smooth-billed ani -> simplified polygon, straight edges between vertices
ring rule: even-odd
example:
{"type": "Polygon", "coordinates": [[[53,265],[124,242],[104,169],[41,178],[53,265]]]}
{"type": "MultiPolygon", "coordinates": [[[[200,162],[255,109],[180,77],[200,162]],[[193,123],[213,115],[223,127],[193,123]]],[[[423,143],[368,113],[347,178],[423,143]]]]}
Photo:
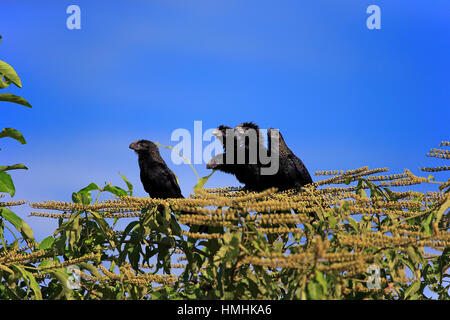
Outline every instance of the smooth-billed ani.
{"type": "Polygon", "coordinates": [[[158,147],[152,142],[148,140],[139,140],[130,144],[129,148],[134,150],[138,155],[138,161],[140,169],[140,178],[146,192],[153,198],[159,198],[163,199],[170,198],[183,198],[183,196],[175,175],[169,168],[161,156],[158,147]]]}
{"type": "Polygon", "coordinates": [[[258,126],[250,121],[239,125],[233,130],[227,126],[220,126],[212,133],[222,142],[224,149],[224,153],[214,156],[207,164],[207,169],[213,169],[234,175],[240,183],[244,184],[244,189],[252,191],[260,191],[270,187],[269,178],[261,175],[261,170],[262,165],[259,156],[260,149],[267,152],[258,126]],[[230,147],[227,143],[233,138],[233,157],[226,157],[231,152],[230,147]]]}
{"type": "Polygon", "coordinates": [[[305,185],[313,182],[311,177],[304,163],[288,148],[282,135],[278,130],[272,128],[268,130],[268,138],[269,149],[271,149],[275,139],[275,132],[277,132],[279,137],[278,142],[279,142],[277,150],[279,154],[279,170],[272,178],[272,182],[273,186],[278,188],[278,190],[285,190],[293,188],[299,189],[305,185]]]}
{"type": "MultiPolygon", "coordinates": [[[[152,141],[146,140],[139,140],[130,144],[129,148],[135,151],[138,155],[138,161],[140,169],[140,178],[146,192],[153,198],[159,198],[163,199],[172,198],[184,198],[175,175],[170,169],[162,158],[158,148],[152,141]]],[[[201,226],[190,230],[198,230],[200,232],[208,232],[208,226],[201,226]]],[[[190,212],[181,212],[181,214],[187,214],[190,212]]]]}

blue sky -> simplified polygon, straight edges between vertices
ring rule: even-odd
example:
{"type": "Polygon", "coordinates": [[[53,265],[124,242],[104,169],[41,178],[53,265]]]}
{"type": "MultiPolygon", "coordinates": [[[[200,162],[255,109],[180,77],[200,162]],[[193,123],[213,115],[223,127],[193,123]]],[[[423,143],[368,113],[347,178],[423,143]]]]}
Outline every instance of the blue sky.
{"type": "MultiPolygon", "coordinates": [[[[23,81],[23,89],[11,88],[2,91],[24,96],[33,106],[32,110],[3,102],[0,127],[13,127],[23,132],[28,144],[23,146],[12,140],[1,139],[2,164],[25,163],[30,170],[12,172],[17,191],[14,199],[71,201],[71,193],[93,182],[101,185],[104,181],[123,186],[118,172],[125,174],[135,186],[135,196],[146,196],[140,182],[136,155],[127,147],[131,141],[144,138],[169,145],[172,131],[181,127],[193,131],[194,120],[202,121],[204,130],[223,124],[233,126],[252,119],[263,128],[279,127],[289,146],[304,162],[312,174],[317,170],[354,169],[362,166],[390,168],[390,173],[398,173],[409,167],[416,174],[421,166],[443,165],[441,161],[425,157],[429,149],[448,139],[450,84],[448,76],[450,49],[450,3],[446,0],[415,1],[347,0],[269,1],[201,0],[171,1],[59,1],[3,0],[0,6],[0,34],[4,37],[0,49],[0,58],[13,66],[23,81]],[[81,30],[68,30],[66,8],[73,3],[81,7],[81,30]],[[381,30],[368,30],[366,9],[371,3],[381,7],[381,30]]],[[[191,193],[197,178],[188,165],[175,165],[170,162],[170,151],[162,149],[162,155],[178,177],[184,195],[191,193]]],[[[29,208],[24,206],[16,210],[34,229],[39,240],[55,229],[56,222],[27,216],[29,208]]],[[[232,176],[215,172],[206,187],[239,185],[232,176]]],[[[208,174],[204,164],[195,166],[201,176],[208,174]]]]}

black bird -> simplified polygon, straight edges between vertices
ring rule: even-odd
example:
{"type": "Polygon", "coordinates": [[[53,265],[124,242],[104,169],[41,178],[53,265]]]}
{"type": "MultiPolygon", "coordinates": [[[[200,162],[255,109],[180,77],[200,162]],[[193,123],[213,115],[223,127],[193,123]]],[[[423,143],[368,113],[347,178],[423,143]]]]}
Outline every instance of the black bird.
{"type": "Polygon", "coordinates": [[[285,190],[293,188],[299,189],[305,185],[313,182],[311,177],[304,163],[288,148],[282,135],[278,130],[272,128],[268,130],[268,137],[269,149],[271,149],[275,132],[276,131],[279,136],[279,144],[275,148],[279,154],[279,170],[273,177],[272,182],[273,186],[278,188],[278,190],[285,190]]]}
{"type": "Polygon", "coordinates": [[[213,133],[222,142],[224,149],[224,153],[214,156],[207,164],[207,169],[213,169],[234,175],[240,183],[245,184],[244,189],[252,191],[261,191],[270,187],[269,178],[260,174],[262,165],[259,156],[259,150],[263,148],[267,152],[258,126],[250,121],[239,125],[232,131],[230,131],[231,127],[220,125],[213,133]],[[230,152],[228,143],[230,138],[234,139],[232,162],[227,162],[227,152],[230,152]],[[250,137],[257,138],[256,148],[252,145],[253,141],[250,137]]]}
{"type": "MultiPolygon", "coordinates": [[[[140,169],[140,178],[146,192],[153,198],[159,198],[163,199],[172,198],[184,198],[175,175],[169,168],[161,156],[158,148],[154,143],[148,140],[139,140],[130,144],[129,148],[134,150],[138,155],[138,161],[140,169]]],[[[191,232],[208,232],[208,226],[201,226],[199,227],[191,228],[191,232]]],[[[180,212],[183,214],[187,214],[190,212],[180,212]]]]}
{"type": "Polygon", "coordinates": [[[165,162],[160,155],[158,147],[152,142],[148,140],[139,140],[130,144],[129,148],[134,150],[138,155],[138,159],[140,170],[140,178],[146,192],[153,198],[160,198],[164,199],[169,198],[184,198],[174,173],[170,170],[165,162]]]}
{"type": "Polygon", "coordinates": [[[237,144],[237,140],[233,130],[230,126],[221,125],[213,131],[213,135],[220,141],[223,147],[223,153],[217,155],[208,161],[206,168],[208,169],[212,169],[235,175],[237,169],[236,164],[237,144]],[[234,154],[233,158],[230,163],[226,161],[227,149],[234,154]],[[234,139],[233,151],[228,149],[231,145],[229,139],[234,139]]]}
{"type": "Polygon", "coordinates": [[[235,138],[233,129],[231,127],[224,125],[220,125],[220,126],[215,129],[214,129],[212,134],[220,141],[223,147],[224,152],[228,151],[227,150],[227,142],[230,142],[226,139],[231,138],[233,138],[235,141],[233,142],[237,142],[235,138]]]}
{"type": "Polygon", "coordinates": [[[264,164],[261,158],[261,154],[268,154],[268,150],[264,145],[264,140],[261,132],[259,126],[252,122],[245,122],[235,127],[235,130],[239,144],[239,148],[243,148],[245,157],[245,164],[241,166],[242,169],[238,171],[236,175],[237,179],[245,184],[245,188],[252,191],[262,191],[271,187],[272,187],[272,176],[262,174],[261,170],[262,168],[270,165],[270,163],[264,164]]]}
{"type": "MultiPolygon", "coordinates": [[[[229,164],[224,161],[226,153],[226,147],[224,146],[224,153],[217,155],[208,162],[207,168],[219,170],[223,172],[232,174],[236,176],[237,180],[245,185],[245,189],[252,191],[261,191],[275,186],[280,191],[294,188],[299,189],[303,186],[312,182],[311,177],[305,165],[287,146],[280,132],[277,130],[279,137],[278,143],[274,151],[278,154],[279,166],[278,171],[272,175],[263,175],[261,169],[265,167],[269,167],[272,163],[266,164],[261,161],[260,154],[270,154],[272,146],[272,139],[275,129],[269,129],[268,134],[268,149],[264,145],[264,140],[258,126],[252,122],[245,122],[235,127],[235,133],[234,162],[229,164]],[[237,161],[237,156],[238,150],[245,153],[245,163],[240,165],[237,161]],[[257,139],[256,147],[250,143],[255,143],[251,138],[253,134],[253,139],[257,139]]],[[[221,141],[228,141],[225,139],[230,138],[230,133],[225,134],[225,130],[230,128],[225,126],[220,126],[215,131],[217,135],[223,137],[221,141]]]]}

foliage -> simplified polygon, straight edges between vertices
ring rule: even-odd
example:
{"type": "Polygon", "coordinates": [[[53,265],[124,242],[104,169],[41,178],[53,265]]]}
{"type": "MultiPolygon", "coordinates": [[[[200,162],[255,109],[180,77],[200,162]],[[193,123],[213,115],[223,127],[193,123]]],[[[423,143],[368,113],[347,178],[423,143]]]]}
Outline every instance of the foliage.
{"type": "MultiPolygon", "coordinates": [[[[59,219],[58,229],[39,244],[28,242],[27,247],[4,245],[0,253],[1,298],[16,299],[292,299],[428,299],[424,288],[434,291],[439,299],[448,299],[449,258],[448,210],[450,203],[448,186],[440,192],[393,191],[380,184],[434,182],[441,187],[446,184],[415,176],[408,170],[401,174],[388,176],[372,175],[388,170],[362,168],[343,172],[305,187],[299,194],[292,190],[278,193],[271,189],[257,194],[231,188],[215,189],[199,189],[187,199],[166,199],[138,198],[130,196],[132,188],[124,176],[128,190],[108,184],[101,188],[93,183],[73,194],[73,202],[55,202],[30,203],[31,215],[59,219]],[[210,234],[195,233],[195,225],[210,225],[210,234]],[[128,218],[133,220],[122,230],[118,230],[116,221],[128,218]],[[115,199],[98,202],[101,192],[113,193],[115,199]],[[188,233],[183,225],[193,226],[188,233]],[[335,188],[330,184],[343,184],[335,188]]],[[[23,240],[30,237],[22,231],[23,240]]]]}
{"type": "MultiPolygon", "coordinates": [[[[322,171],[315,174],[331,176],[304,187],[301,192],[290,190],[279,193],[272,189],[257,193],[251,193],[237,188],[203,189],[210,175],[199,179],[193,194],[187,199],[158,199],[133,197],[133,185],[121,174],[127,189],[107,184],[102,187],[93,183],[72,194],[72,202],[49,201],[28,204],[32,210],[30,216],[58,219],[58,228],[38,244],[30,227],[9,208],[24,205],[25,201],[0,201],[0,299],[290,299],[428,299],[427,290],[431,290],[440,299],[449,300],[448,270],[450,262],[449,233],[450,180],[438,183],[433,176],[419,177],[408,170],[398,174],[379,175],[388,169],[364,167],[346,171],[322,171]],[[438,192],[392,191],[393,188],[423,184],[438,185],[438,192]],[[209,225],[209,234],[204,234],[196,231],[200,225],[209,225]],[[99,201],[101,193],[114,196],[111,200],[99,201]],[[118,221],[132,219],[123,229],[118,221]]],[[[24,164],[0,165],[0,198],[7,194],[14,197],[15,189],[11,176],[5,171],[26,168],[24,164]]],[[[0,60],[0,88],[6,88],[12,83],[21,88],[20,79],[12,67],[0,60]]],[[[22,133],[12,128],[4,128],[0,135],[25,143],[22,133]]],[[[25,99],[9,94],[0,94],[0,100],[31,107],[25,99]]],[[[449,151],[445,149],[432,149],[428,156],[449,160],[449,151]]],[[[421,169],[426,172],[448,171],[448,166],[421,169]]],[[[450,147],[450,142],[442,142],[440,147],[450,147]]]]}

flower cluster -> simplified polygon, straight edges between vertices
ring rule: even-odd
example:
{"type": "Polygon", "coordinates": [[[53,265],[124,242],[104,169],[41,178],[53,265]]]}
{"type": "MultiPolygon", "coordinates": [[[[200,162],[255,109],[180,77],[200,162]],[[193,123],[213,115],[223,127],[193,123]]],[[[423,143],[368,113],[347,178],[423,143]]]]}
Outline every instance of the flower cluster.
{"type": "Polygon", "coordinates": [[[427,172],[433,172],[446,171],[450,170],[450,166],[441,166],[437,167],[422,167],[421,170],[427,172]]]}
{"type": "Polygon", "coordinates": [[[27,202],[23,200],[19,200],[19,201],[0,202],[0,207],[8,207],[22,205],[26,203],[27,202]]]}
{"type": "Polygon", "coordinates": [[[20,263],[34,261],[39,258],[43,257],[46,253],[44,250],[40,250],[29,253],[22,253],[21,250],[13,250],[6,252],[1,256],[0,257],[0,264],[5,264],[20,263]]]}

